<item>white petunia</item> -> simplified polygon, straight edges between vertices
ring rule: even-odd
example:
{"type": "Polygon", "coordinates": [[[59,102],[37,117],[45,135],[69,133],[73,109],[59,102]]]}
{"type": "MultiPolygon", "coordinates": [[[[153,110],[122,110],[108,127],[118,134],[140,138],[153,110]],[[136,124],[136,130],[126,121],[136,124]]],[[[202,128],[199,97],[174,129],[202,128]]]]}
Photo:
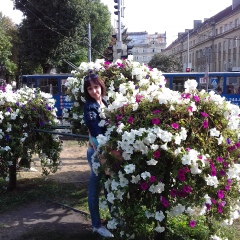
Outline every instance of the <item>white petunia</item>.
{"type": "Polygon", "coordinates": [[[211,130],[210,128],[210,136],[215,137],[219,137],[220,133],[221,132],[216,129],[217,128],[212,128],[211,130]]]}
{"type": "Polygon", "coordinates": [[[149,159],[151,160],[147,161],[147,164],[150,165],[155,165],[159,162],[154,159],[149,159]]]}
{"type": "Polygon", "coordinates": [[[146,179],[146,178],[151,176],[152,175],[148,172],[146,171],[142,173],[141,172],[141,176],[145,181],[146,179]]]}
{"type": "Polygon", "coordinates": [[[133,173],[135,170],[136,166],[133,164],[129,164],[125,166],[124,165],[124,170],[126,173],[127,174],[133,173]]]}
{"type": "Polygon", "coordinates": [[[160,223],[165,217],[162,211],[157,211],[155,214],[155,219],[159,221],[160,223]]]}
{"type": "Polygon", "coordinates": [[[217,188],[219,182],[216,176],[210,176],[208,173],[208,177],[205,177],[205,180],[208,186],[214,186],[212,187],[217,188]]]}
{"type": "Polygon", "coordinates": [[[132,178],[131,182],[137,184],[141,179],[139,174],[135,176],[133,175],[132,174],[132,178]]]}

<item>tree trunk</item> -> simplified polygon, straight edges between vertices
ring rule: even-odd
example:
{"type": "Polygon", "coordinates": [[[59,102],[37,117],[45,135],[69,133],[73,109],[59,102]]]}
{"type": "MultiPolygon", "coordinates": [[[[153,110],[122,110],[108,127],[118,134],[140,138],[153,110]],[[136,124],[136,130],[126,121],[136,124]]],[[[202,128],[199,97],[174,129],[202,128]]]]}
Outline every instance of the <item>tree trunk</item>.
{"type": "Polygon", "coordinates": [[[6,188],[10,191],[14,191],[12,190],[16,189],[17,178],[16,173],[16,165],[17,161],[15,158],[13,161],[12,159],[12,164],[13,165],[9,166],[9,181],[8,188],[6,188]]]}

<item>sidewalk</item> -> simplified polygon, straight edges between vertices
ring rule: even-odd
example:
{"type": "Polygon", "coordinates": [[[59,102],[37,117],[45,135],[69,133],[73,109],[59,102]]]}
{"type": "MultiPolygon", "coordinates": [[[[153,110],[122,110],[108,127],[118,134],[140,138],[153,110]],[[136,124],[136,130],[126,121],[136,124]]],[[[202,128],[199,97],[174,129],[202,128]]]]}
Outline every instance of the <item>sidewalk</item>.
{"type": "Polygon", "coordinates": [[[1,214],[0,221],[0,240],[39,239],[47,239],[38,237],[37,231],[40,233],[55,232],[52,234],[61,236],[62,237],[57,239],[82,239],[81,235],[89,234],[94,236],[92,233],[90,221],[86,219],[84,215],[71,209],[62,207],[58,204],[47,202],[41,203],[33,203],[28,205],[24,208],[22,207],[18,210],[13,211],[5,214],[1,214]],[[23,236],[32,232],[35,236],[31,238],[26,238],[23,236]],[[2,221],[4,218],[4,222],[2,221]]]}

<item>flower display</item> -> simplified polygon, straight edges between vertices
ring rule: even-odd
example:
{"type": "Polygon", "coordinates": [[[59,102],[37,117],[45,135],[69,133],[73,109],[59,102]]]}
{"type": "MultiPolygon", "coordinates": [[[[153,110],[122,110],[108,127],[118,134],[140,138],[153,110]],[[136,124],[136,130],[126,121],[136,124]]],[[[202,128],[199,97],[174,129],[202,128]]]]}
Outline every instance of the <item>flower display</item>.
{"type": "Polygon", "coordinates": [[[59,122],[56,115],[56,110],[54,106],[55,101],[50,94],[47,94],[36,89],[28,88],[29,87],[22,88],[14,92],[12,89],[11,85],[7,85],[4,89],[0,90],[0,177],[1,177],[8,181],[11,180],[11,176],[16,178],[16,172],[11,173],[12,168],[16,170],[16,166],[22,157],[30,163],[34,153],[38,154],[41,161],[43,172],[45,174],[56,171],[59,165],[59,159],[61,148],[61,142],[58,136],[47,133],[36,132],[35,129],[40,129],[49,128],[49,126],[56,126],[59,122]]]}
{"type": "Polygon", "coordinates": [[[96,174],[103,168],[110,169],[110,174],[104,184],[108,192],[107,199],[111,204],[119,209],[120,214],[116,216],[108,223],[108,227],[114,231],[116,236],[126,239],[133,239],[142,236],[153,240],[157,235],[164,239],[165,233],[169,227],[168,220],[173,217],[184,215],[188,218],[186,224],[191,230],[198,226],[198,216],[204,216],[209,230],[209,236],[215,236],[212,226],[216,220],[224,224],[232,224],[235,219],[239,218],[240,166],[237,161],[240,157],[240,133],[239,129],[240,119],[240,109],[213,92],[199,91],[195,80],[187,80],[184,86],[186,91],[182,92],[173,91],[166,87],[166,79],[162,73],[143,64],[128,60],[119,60],[112,64],[99,60],[94,63],[82,63],[75,78],[70,78],[66,85],[69,90],[69,99],[76,102],[73,107],[73,118],[82,123],[82,110],[79,106],[84,102],[83,87],[83,77],[94,71],[98,73],[107,86],[107,99],[110,105],[104,110],[102,124],[107,126],[106,134],[98,136],[99,148],[107,160],[103,167],[96,166],[96,174]]]}

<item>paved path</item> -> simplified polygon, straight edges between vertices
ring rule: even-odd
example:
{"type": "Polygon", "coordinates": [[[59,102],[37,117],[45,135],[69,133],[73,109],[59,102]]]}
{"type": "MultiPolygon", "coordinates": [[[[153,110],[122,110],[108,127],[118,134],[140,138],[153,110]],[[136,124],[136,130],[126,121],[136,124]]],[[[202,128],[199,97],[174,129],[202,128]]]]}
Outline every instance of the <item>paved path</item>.
{"type": "MultiPolygon", "coordinates": [[[[69,208],[65,208],[58,204],[49,202],[43,203],[33,203],[28,205],[24,208],[22,207],[18,210],[13,211],[5,214],[1,214],[0,219],[0,240],[19,240],[20,236],[23,236],[28,233],[35,232],[56,232],[61,233],[62,239],[71,239],[68,237],[64,238],[64,235],[68,234],[74,236],[80,235],[84,232],[89,233],[91,232],[91,226],[89,222],[84,215],[69,208]],[[1,219],[5,219],[3,223],[1,219]]],[[[44,238],[36,238],[30,239],[42,239],[44,238]]]]}

